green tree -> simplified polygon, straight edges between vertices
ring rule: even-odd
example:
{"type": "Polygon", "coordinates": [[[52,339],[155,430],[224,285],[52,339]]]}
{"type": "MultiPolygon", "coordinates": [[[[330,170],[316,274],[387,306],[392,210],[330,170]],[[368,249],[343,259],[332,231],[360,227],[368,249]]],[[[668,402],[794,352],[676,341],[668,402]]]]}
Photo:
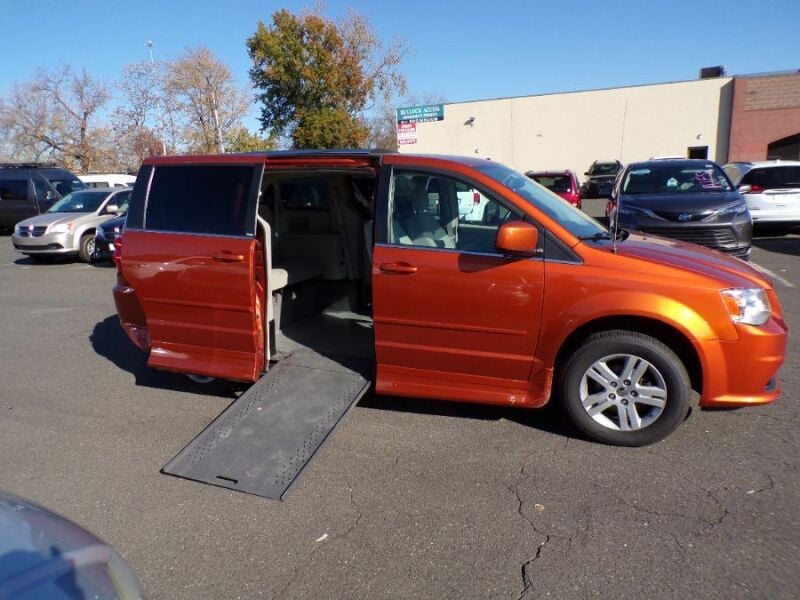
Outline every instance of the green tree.
{"type": "Polygon", "coordinates": [[[385,49],[366,19],[351,10],[339,24],[325,17],[318,10],[297,15],[283,9],[273,13],[271,26],[260,22],[254,35],[247,40],[247,48],[253,63],[250,73],[261,107],[260,119],[262,131],[270,130],[273,135],[290,137],[295,148],[363,147],[367,145],[370,129],[364,113],[379,97],[387,100],[395,92],[405,92],[405,80],[398,68],[408,49],[402,42],[394,41],[385,49]]]}
{"type": "Polygon", "coordinates": [[[266,151],[275,149],[276,144],[272,138],[267,138],[251,133],[246,127],[238,127],[228,132],[225,138],[225,147],[228,152],[247,152],[266,151]]]}

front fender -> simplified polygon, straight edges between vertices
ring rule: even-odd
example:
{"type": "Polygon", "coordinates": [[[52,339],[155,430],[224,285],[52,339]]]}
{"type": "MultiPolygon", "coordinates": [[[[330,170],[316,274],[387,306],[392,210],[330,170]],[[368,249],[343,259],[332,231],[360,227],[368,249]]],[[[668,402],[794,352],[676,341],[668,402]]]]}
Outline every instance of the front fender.
{"type": "MultiPolygon", "coordinates": [[[[678,331],[693,345],[705,367],[704,342],[716,340],[737,340],[736,331],[729,319],[710,319],[692,306],[675,298],[649,292],[637,292],[628,290],[607,292],[556,305],[549,305],[546,299],[540,338],[540,357],[544,364],[554,365],[558,352],[566,340],[579,329],[594,322],[606,319],[633,317],[649,319],[671,327],[678,331]]],[[[714,315],[721,311],[709,311],[714,315]]]]}

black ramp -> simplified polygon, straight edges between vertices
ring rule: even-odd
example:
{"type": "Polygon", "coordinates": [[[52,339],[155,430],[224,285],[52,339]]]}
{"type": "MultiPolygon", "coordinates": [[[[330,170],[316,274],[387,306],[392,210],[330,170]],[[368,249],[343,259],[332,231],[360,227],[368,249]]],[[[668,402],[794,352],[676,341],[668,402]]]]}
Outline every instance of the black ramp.
{"type": "Polygon", "coordinates": [[[233,403],[162,469],[164,473],[278,500],[282,498],[348,411],[368,389],[370,383],[362,365],[335,360],[310,352],[297,352],[281,361],[233,403]]]}

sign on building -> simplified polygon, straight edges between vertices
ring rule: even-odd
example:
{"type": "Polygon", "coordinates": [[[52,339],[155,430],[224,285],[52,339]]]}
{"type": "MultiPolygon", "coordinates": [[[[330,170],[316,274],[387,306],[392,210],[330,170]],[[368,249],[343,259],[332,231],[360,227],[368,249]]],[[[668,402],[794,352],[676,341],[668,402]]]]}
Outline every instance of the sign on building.
{"type": "Polygon", "coordinates": [[[402,122],[397,124],[397,137],[398,145],[417,144],[416,122],[402,122]]]}
{"type": "Polygon", "coordinates": [[[429,105],[399,108],[396,110],[398,123],[417,123],[439,121],[444,119],[444,104],[436,104],[434,105],[429,105]]]}

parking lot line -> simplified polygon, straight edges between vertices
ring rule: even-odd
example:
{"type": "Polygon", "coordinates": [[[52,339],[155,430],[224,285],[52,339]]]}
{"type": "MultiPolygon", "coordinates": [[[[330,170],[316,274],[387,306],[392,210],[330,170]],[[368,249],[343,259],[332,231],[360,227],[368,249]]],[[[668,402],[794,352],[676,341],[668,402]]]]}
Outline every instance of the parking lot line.
{"type": "Polygon", "coordinates": [[[795,286],[792,282],[786,279],[766,268],[753,262],[750,262],[751,265],[762,272],[770,277],[774,280],[779,282],[783,285],[790,288],[794,288],[795,286]]]}

